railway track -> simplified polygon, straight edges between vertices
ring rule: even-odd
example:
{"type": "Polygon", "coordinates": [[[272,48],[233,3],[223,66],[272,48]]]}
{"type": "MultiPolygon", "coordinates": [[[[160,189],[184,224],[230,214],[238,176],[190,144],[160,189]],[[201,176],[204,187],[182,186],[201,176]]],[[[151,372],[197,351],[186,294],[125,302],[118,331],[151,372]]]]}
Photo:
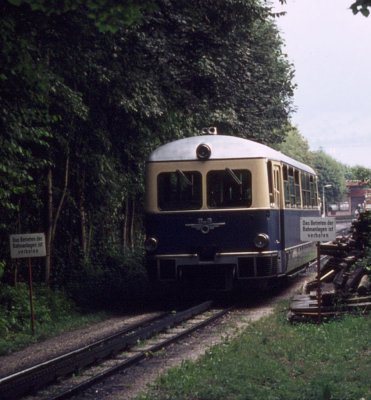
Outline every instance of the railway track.
{"type": "Polygon", "coordinates": [[[208,324],[227,313],[229,309],[214,309],[211,300],[182,311],[171,313],[162,316],[126,329],[114,335],[77,350],[0,379],[0,400],[33,399],[42,400],[46,399],[51,400],[65,399],[81,392],[106,377],[135,364],[152,354],[196,330],[208,324]]]}
{"type": "MultiPolygon", "coordinates": [[[[208,301],[183,311],[168,314],[153,318],[143,323],[133,325],[114,335],[64,355],[6,377],[0,378],[0,400],[14,400],[22,398],[26,400],[50,400],[65,399],[85,390],[106,377],[126,368],[132,366],[150,355],[227,313],[230,309],[213,309],[212,301],[208,301]]],[[[314,270],[315,263],[309,269],[314,270]]],[[[326,261],[325,256],[321,263],[326,261]]]]}

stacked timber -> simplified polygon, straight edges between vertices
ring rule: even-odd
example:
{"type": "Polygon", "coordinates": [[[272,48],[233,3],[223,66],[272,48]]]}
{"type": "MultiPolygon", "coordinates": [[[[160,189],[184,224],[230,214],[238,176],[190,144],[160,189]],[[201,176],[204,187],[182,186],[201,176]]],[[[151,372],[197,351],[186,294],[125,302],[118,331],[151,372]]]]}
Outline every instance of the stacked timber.
{"type": "Polygon", "coordinates": [[[294,296],[291,302],[288,318],[292,320],[321,319],[355,311],[363,313],[371,311],[371,294],[370,275],[371,267],[366,264],[371,262],[367,257],[367,252],[370,247],[371,217],[369,213],[361,213],[359,219],[352,222],[351,233],[346,236],[337,237],[334,242],[322,243],[320,247],[321,254],[326,254],[330,258],[321,268],[319,274],[315,279],[305,283],[303,289],[302,294],[294,296]]]}

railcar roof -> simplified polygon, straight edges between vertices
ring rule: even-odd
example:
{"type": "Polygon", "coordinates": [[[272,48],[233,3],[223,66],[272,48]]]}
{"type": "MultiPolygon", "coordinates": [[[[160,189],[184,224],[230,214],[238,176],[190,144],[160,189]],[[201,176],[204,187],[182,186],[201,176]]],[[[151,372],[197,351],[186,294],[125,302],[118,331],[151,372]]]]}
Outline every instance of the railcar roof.
{"type": "Polygon", "coordinates": [[[231,159],[254,158],[265,158],[284,162],[293,166],[311,173],[316,173],[312,168],[281,153],[267,146],[250,140],[234,136],[216,135],[201,135],[177,140],[166,144],[159,147],[151,153],[148,159],[149,162],[170,161],[186,161],[197,160],[196,151],[199,144],[207,144],[211,150],[211,155],[210,160],[231,159]]]}

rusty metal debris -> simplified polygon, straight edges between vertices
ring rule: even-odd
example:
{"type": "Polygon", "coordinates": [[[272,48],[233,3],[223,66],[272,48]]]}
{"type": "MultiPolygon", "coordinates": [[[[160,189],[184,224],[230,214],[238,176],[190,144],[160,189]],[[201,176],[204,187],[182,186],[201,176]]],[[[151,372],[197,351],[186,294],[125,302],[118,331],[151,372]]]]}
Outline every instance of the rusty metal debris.
{"type": "Polygon", "coordinates": [[[329,261],[321,268],[319,276],[315,279],[305,283],[301,294],[294,296],[291,300],[288,316],[290,321],[321,320],[327,318],[355,312],[362,314],[371,311],[371,291],[370,278],[371,268],[367,263],[371,264],[370,253],[371,211],[366,211],[359,214],[358,218],[352,222],[349,234],[337,237],[335,241],[320,244],[320,254],[330,256],[329,261]]]}

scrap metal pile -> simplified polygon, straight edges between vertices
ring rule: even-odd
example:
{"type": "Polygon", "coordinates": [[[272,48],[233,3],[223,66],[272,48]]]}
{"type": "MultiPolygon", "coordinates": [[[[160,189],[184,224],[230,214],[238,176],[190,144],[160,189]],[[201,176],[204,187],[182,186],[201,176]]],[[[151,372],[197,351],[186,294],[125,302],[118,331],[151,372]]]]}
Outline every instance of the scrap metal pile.
{"type": "Polygon", "coordinates": [[[291,321],[326,318],[352,312],[365,313],[371,310],[371,287],[370,283],[371,273],[371,212],[367,211],[359,214],[358,218],[352,222],[349,234],[337,237],[335,241],[320,244],[320,255],[327,255],[328,261],[320,268],[320,272],[314,280],[305,283],[302,294],[294,296],[291,302],[288,317],[291,321]]]}

